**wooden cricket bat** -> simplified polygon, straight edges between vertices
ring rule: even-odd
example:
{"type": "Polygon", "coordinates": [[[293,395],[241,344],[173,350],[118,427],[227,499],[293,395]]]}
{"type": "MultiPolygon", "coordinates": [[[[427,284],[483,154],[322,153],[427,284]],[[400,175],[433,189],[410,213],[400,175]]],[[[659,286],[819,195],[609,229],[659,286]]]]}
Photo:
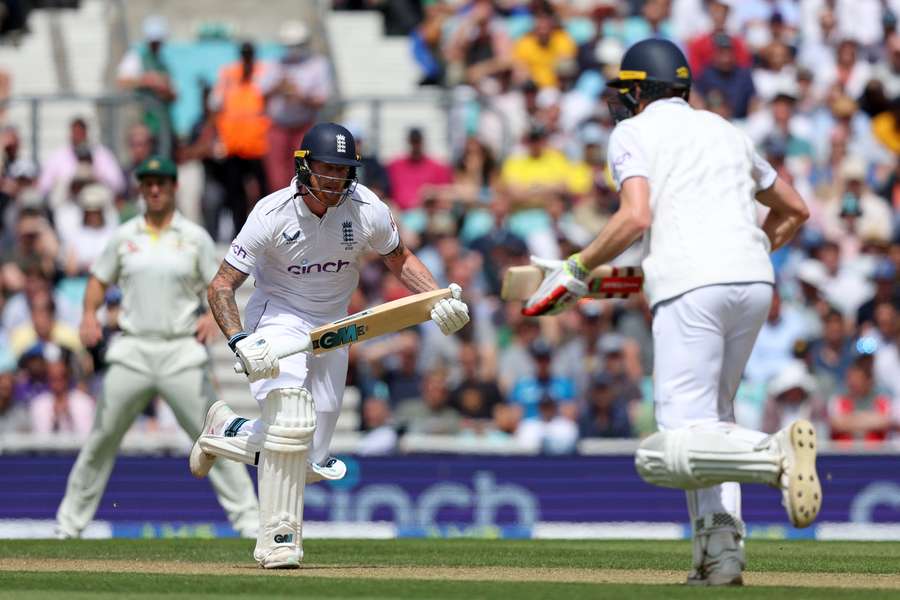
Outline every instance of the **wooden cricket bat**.
{"type": "MultiPolygon", "coordinates": [[[[608,265],[601,265],[593,270],[588,280],[588,298],[623,298],[641,291],[643,283],[643,275],[641,267],[615,267],[608,265]]],[[[532,265],[510,267],[504,275],[501,292],[501,299],[508,301],[524,301],[536,291],[543,280],[544,273],[542,268],[532,265]]]]}
{"type": "MultiPolygon", "coordinates": [[[[375,306],[313,329],[308,336],[298,337],[285,346],[278,348],[279,359],[302,352],[310,352],[314,355],[319,355],[349,344],[370,339],[407,328],[430,320],[431,310],[438,301],[451,297],[451,291],[447,288],[424,292],[375,306]]],[[[234,365],[235,372],[243,373],[243,365],[237,360],[234,365]]]]}

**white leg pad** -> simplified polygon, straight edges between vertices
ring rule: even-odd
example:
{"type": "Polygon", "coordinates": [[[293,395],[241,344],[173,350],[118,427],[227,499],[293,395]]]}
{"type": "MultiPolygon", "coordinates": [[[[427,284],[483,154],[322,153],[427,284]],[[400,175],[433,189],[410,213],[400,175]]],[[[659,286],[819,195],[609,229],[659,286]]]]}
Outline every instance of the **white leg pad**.
{"type": "Polygon", "coordinates": [[[725,482],[760,483],[777,486],[782,469],[781,450],[770,436],[726,423],[720,423],[713,426],[681,428],[655,433],[644,440],[640,445],[635,458],[636,469],[643,479],[651,484],[688,490],[702,488],[725,482]]]}
{"type": "Polygon", "coordinates": [[[276,389],[268,394],[264,403],[262,419],[266,426],[266,433],[260,457],[258,474],[260,511],[260,531],[254,555],[264,568],[296,568],[302,559],[302,519],[307,457],[316,427],[316,414],[313,399],[307,390],[300,388],[276,389]]]}

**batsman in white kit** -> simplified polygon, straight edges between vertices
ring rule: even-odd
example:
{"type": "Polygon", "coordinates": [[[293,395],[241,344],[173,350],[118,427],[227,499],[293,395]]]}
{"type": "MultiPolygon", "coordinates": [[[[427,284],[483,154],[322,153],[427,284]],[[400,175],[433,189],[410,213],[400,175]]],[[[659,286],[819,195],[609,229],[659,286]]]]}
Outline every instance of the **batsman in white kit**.
{"type": "MultiPolygon", "coordinates": [[[[218,456],[258,466],[260,525],[254,557],[263,568],[297,568],[302,558],[302,514],[305,483],[342,478],[346,472],[344,462],[329,456],[329,447],[341,408],[348,366],[348,350],[346,345],[321,356],[303,352],[284,357],[284,349],[307,337],[314,328],[346,316],[350,298],[359,281],[358,261],[369,251],[377,252],[391,271],[414,293],[439,289],[429,270],[403,245],[389,208],[370,190],[356,182],[356,169],[361,165],[353,137],[347,129],[332,123],[319,123],[306,134],[295,156],[296,176],[289,186],[259,200],[232,245],[207,291],[211,309],[249,380],[251,392],[261,406],[262,417],[254,421],[238,416],[220,401],[209,410],[204,427],[190,455],[190,469],[195,476],[204,477],[218,456]],[[247,305],[242,326],[234,292],[252,272],[256,287],[247,305]]],[[[460,330],[470,319],[458,285],[450,284],[451,296],[436,302],[429,315],[445,335],[460,330]]]]}
{"type": "Polygon", "coordinates": [[[687,104],[692,79],[683,53],[668,40],[650,39],[635,44],[624,54],[618,79],[608,83],[613,90],[611,108],[620,121],[609,138],[608,161],[620,194],[620,207],[592,244],[562,262],[534,261],[546,271],[541,286],[527,301],[522,311],[528,315],[555,314],[573,305],[588,291],[584,281],[591,269],[608,262],[642,236],[644,290],[653,312],[655,414],[660,431],[643,440],[636,454],[636,470],[650,484],[685,489],[693,532],[693,569],[687,583],[699,585],[739,585],[745,564],[739,483],[761,483],[780,488],[789,520],[796,527],[806,527],[817,517],[823,494],[816,470],[815,431],[810,423],[802,420],[771,436],[735,425],[733,400],[752,347],[769,310],[775,277],[768,253],[790,241],[809,216],[803,200],[755,150],[749,138],[723,118],[687,104]],[[760,227],[754,199],[770,209],[760,227]]]}

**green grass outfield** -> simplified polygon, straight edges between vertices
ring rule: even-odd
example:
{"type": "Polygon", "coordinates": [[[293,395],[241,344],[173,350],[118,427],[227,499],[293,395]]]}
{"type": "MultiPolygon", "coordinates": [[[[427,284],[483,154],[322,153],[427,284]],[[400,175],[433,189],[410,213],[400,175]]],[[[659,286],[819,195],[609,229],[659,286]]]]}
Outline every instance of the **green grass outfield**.
{"type": "Polygon", "coordinates": [[[0,541],[0,599],[165,598],[271,598],[286,597],[323,598],[492,598],[573,600],[583,598],[792,598],[900,598],[900,543],[749,540],[747,584],[744,588],[697,589],[681,585],[690,563],[690,543],[682,541],[592,541],[432,539],[401,540],[310,540],[305,543],[306,557],[301,570],[265,572],[254,567],[250,540],[171,539],[167,540],[0,541]]]}

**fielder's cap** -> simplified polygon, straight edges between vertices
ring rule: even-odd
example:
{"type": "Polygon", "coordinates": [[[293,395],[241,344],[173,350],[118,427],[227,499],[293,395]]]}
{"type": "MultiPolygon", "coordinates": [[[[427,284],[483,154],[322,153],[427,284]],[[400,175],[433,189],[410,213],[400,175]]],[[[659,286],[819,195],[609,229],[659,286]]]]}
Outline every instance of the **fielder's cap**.
{"type": "Polygon", "coordinates": [[[26,158],[22,158],[15,161],[10,165],[9,172],[9,177],[16,179],[22,178],[27,179],[36,179],[38,175],[39,171],[37,164],[31,160],[26,158]]]}
{"type": "Polygon", "coordinates": [[[97,183],[86,185],[79,193],[78,196],[78,202],[84,211],[101,211],[112,205],[114,198],[112,191],[104,185],[97,183]]]}
{"type": "Polygon", "coordinates": [[[848,156],[842,163],[840,169],[841,176],[844,180],[851,181],[855,180],[857,181],[865,179],[867,169],[866,167],[866,163],[863,159],[856,156],[848,156]]]}
{"type": "Polygon", "coordinates": [[[154,176],[169,177],[173,179],[177,179],[177,168],[174,162],[170,159],[158,156],[151,156],[141,163],[135,171],[135,176],[139,179],[148,176],[154,176]]]}
{"type": "Polygon", "coordinates": [[[625,343],[625,338],[620,334],[614,333],[610,333],[601,337],[597,345],[597,346],[601,353],[605,354],[620,353],[623,351],[625,343]]]}
{"type": "Polygon", "coordinates": [[[817,260],[813,259],[806,259],[798,265],[796,276],[799,281],[817,288],[821,289],[828,277],[824,264],[817,260]]]}
{"type": "Polygon", "coordinates": [[[547,341],[542,338],[536,338],[529,346],[529,353],[535,358],[548,358],[552,356],[553,350],[552,346],[547,341]]]}
{"type": "Polygon", "coordinates": [[[896,276],[896,268],[893,262],[889,259],[883,259],[876,264],[871,274],[872,280],[893,281],[896,276]]]}
{"type": "Polygon", "coordinates": [[[157,42],[165,40],[168,36],[169,30],[167,20],[162,15],[151,15],[143,20],[142,29],[144,40],[148,42],[157,42]]]}
{"type": "Polygon", "coordinates": [[[279,29],[279,41],[286,46],[299,46],[307,43],[310,39],[310,31],[307,25],[301,21],[295,20],[289,20],[282,23],[279,29]]]}
{"type": "Polygon", "coordinates": [[[816,386],[814,378],[810,374],[801,360],[794,360],[787,364],[771,381],[768,387],[769,394],[773,396],[778,396],[794,388],[800,388],[808,394],[812,394],[816,386]]]}

